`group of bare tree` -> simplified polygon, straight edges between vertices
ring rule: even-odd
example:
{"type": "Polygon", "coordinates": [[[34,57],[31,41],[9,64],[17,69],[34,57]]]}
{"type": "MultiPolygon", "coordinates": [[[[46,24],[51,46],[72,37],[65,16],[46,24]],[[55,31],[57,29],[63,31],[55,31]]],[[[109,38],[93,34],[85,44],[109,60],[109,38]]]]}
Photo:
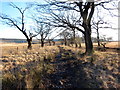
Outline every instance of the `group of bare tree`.
{"type": "MultiPolygon", "coordinates": [[[[29,9],[31,7],[27,7],[24,9],[19,8],[19,7],[12,3],[9,5],[11,6],[19,11],[21,15],[21,20],[19,21],[16,20],[7,16],[8,15],[0,15],[0,16],[4,21],[6,23],[11,26],[13,26],[15,27],[24,34],[27,40],[28,44],[28,48],[31,48],[32,38],[38,36],[36,35],[40,35],[41,44],[42,48],[44,46],[44,42],[46,38],[52,29],[58,27],[56,28],[61,28],[65,29],[62,33],[60,33],[64,38],[65,45],[67,44],[67,40],[71,38],[69,38],[70,33],[68,32],[73,31],[72,36],[73,34],[74,43],[76,46],[77,47],[75,35],[76,35],[75,32],[76,30],[82,33],[84,37],[86,49],[85,54],[92,54],[93,50],[93,45],[91,37],[92,29],[92,25],[95,30],[96,28],[97,34],[98,44],[100,47],[99,34],[98,29],[100,28],[99,25],[105,23],[102,18],[98,18],[100,19],[96,22],[93,21],[93,24],[92,22],[96,8],[99,7],[105,9],[109,11],[110,9],[109,7],[105,7],[105,5],[110,3],[114,1],[112,0],[103,0],[105,1],[98,0],[100,1],[88,0],[85,1],[81,0],[70,0],[66,1],[54,0],[49,0],[45,2],[47,3],[46,4],[32,3],[30,6],[32,7],[33,5],[36,11],[39,15],[38,19],[34,19],[36,22],[35,30],[36,34],[31,33],[27,34],[26,28],[25,25],[24,16],[25,11],[29,9]],[[68,30],[70,30],[66,32],[66,29],[68,30]]],[[[99,12],[97,13],[102,13],[100,12],[99,12]]],[[[38,15],[34,16],[37,17],[37,16],[38,15]]]]}
{"type": "MultiPolygon", "coordinates": [[[[51,22],[50,24],[56,27],[68,28],[77,30],[81,32],[84,36],[85,43],[86,49],[85,53],[87,54],[91,54],[93,51],[93,45],[91,37],[92,28],[92,24],[91,24],[93,16],[94,16],[95,8],[99,7],[107,10],[110,11],[111,8],[107,7],[106,8],[106,4],[108,4],[112,2],[112,0],[104,1],[95,1],[93,0],[84,2],[83,0],[75,1],[63,1],[51,0],[53,1],[49,1],[48,4],[44,5],[37,4],[37,7],[38,5],[39,9],[37,8],[38,12],[39,10],[40,12],[41,8],[46,8],[45,12],[44,13],[46,12],[48,15],[48,11],[50,16],[46,18],[47,17],[42,17],[45,19],[47,19],[42,23],[47,23],[48,21],[51,22]]],[[[95,27],[97,24],[96,32],[97,31],[98,44],[100,45],[99,38],[99,31],[98,33],[99,26],[98,26],[99,24],[103,24],[105,22],[102,19],[98,21],[96,22],[98,23],[94,23],[95,27]]],[[[99,13],[101,13],[100,11],[99,13]]]]}

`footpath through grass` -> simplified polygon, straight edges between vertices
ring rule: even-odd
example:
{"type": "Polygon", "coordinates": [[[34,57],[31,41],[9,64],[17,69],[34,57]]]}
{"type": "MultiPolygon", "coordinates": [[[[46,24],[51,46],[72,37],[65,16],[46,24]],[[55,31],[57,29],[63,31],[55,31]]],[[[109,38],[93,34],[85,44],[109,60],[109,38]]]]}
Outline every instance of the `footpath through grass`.
{"type": "Polygon", "coordinates": [[[47,78],[45,80],[49,82],[45,84],[47,88],[120,88],[120,81],[119,64],[119,59],[116,53],[103,52],[95,51],[95,53],[91,56],[80,57],[80,54],[77,55],[74,50],[64,46],[59,46],[60,52],[55,58],[55,61],[50,63],[51,64],[53,64],[55,69],[54,73],[49,74],[47,78]]]}

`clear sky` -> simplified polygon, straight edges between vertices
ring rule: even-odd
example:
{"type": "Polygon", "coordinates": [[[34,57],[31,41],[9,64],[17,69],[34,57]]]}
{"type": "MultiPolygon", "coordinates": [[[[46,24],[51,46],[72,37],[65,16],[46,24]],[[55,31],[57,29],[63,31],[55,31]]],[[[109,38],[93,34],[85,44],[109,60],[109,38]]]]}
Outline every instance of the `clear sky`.
{"type": "MultiPolygon", "coordinates": [[[[18,10],[15,9],[10,6],[9,5],[9,1],[13,1],[15,5],[16,5],[23,8],[26,6],[26,2],[25,1],[29,2],[31,1],[31,2],[34,0],[23,0],[23,1],[21,0],[0,0],[0,13],[3,13],[15,18],[19,17],[20,15],[18,11],[18,10]]],[[[3,25],[1,22],[0,24],[0,38],[21,38],[21,39],[25,38],[24,36],[20,31],[15,28],[10,27],[6,25],[3,25]]],[[[106,35],[109,37],[113,37],[114,40],[118,40],[118,30],[105,29],[101,29],[100,32],[101,33],[99,34],[106,35]]],[[[106,16],[105,19],[110,21],[111,22],[115,23],[111,25],[113,25],[113,27],[116,27],[117,29],[118,25],[118,18],[116,17],[111,18],[110,16],[106,16]]],[[[27,26],[32,25],[31,21],[29,21],[27,25],[27,26]]],[[[38,0],[41,2],[43,2],[43,0],[38,0]]],[[[94,34],[92,34],[92,36],[97,36],[94,34]]],[[[29,17],[28,14],[27,17],[29,17]]],[[[117,13],[119,12],[114,12],[117,13]]]]}
{"type": "MultiPolygon", "coordinates": [[[[18,30],[16,28],[10,27],[9,26],[4,24],[5,25],[1,24],[2,27],[0,27],[0,38],[25,38],[23,34],[18,30]]],[[[8,1],[4,2],[6,1],[2,1],[2,9],[0,13],[6,14],[7,15],[16,19],[19,17],[20,17],[19,11],[17,9],[13,8],[8,4],[11,2],[6,2],[8,1]]],[[[18,6],[19,7],[25,8],[24,7],[26,6],[26,2],[14,2],[14,4],[18,6]]]]}
{"type": "MultiPolygon", "coordinates": [[[[26,7],[26,3],[33,2],[35,1],[33,0],[23,0],[25,1],[19,0],[1,0],[0,5],[0,13],[6,14],[7,15],[15,19],[19,19],[17,18],[22,16],[20,16],[20,12],[16,9],[12,7],[8,4],[10,4],[10,2],[12,2],[17,6],[24,9],[26,7]]],[[[10,26],[4,24],[0,22],[0,27],[1,25],[0,30],[0,38],[18,38],[23,39],[26,37],[17,29],[12,27],[8,27],[10,26]]],[[[30,19],[30,15],[26,13],[30,12],[29,11],[28,9],[25,13],[27,15],[25,15],[27,18],[28,19],[24,21],[27,21],[26,24],[27,22],[26,27],[28,29],[30,29],[30,26],[32,26],[32,22],[31,24],[32,20],[30,19]]],[[[43,0],[39,0],[40,3],[43,3],[43,0]]]]}

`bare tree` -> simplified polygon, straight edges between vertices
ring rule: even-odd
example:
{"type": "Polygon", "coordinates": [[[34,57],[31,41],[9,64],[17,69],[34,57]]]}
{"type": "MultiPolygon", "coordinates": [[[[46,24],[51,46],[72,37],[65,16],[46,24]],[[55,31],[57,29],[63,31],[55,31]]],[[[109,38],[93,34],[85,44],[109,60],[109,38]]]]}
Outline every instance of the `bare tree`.
{"type": "Polygon", "coordinates": [[[97,38],[97,42],[99,47],[100,45],[100,35],[99,30],[101,29],[112,28],[112,24],[111,26],[110,22],[106,21],[108,22],[105,21],[103,17],[98,14],[102,11],[99,11],[98,7],[97,9],[96,7],[97,11],[97,13],[96,14],[98,15],[94,18],[93,16],[92,23],[92,28],[96,30],[97,38]]]}
{"type": "Polygon", "coordinates": [[[59,34],[62,39],[64,40],[64,44],[67,45],[69,45],[68,39],[69,40],[72,34],[67,30],[66,29],[64,30],[59,34]]]}
{"type": "Polygon", "coordinates": [[[82,41],[80,36],[76,36],[76,39],[77,47],[81,48],[82,47],[81,44],[82,41]],[[79,46],[78,47],[78,45],[79,45],[79,46]]]}
{"type": "Polygon", "coordinates": [[[101,38],[101,46],[102,44],[103,48],[106,48],[106,44],[108,44],[112,39],[112,37],[106,37],[106,35],[102,35],[101,38]]]}
{"type": "Polygon", "coordinates": [[[73,38],[73,42],[74,42],[76,49],[78,47],[78,43],[80,48],[81,46],[81,42],[80,38],[76,35],[76,31],[73,27],[72,32],[73,30],[73,37],[70,38],[73,38]]]}
{"type": "Polygon", "coordinates": [[[10,3],[10,7],[11,5],[13,9],[14,8],[18,10],[20,14],[21,15],[20,20],[15,19],[8,16],[4,14],[2,14],[1,13],[0,18],[3,19],[3,23],[4,21],[7,25],[17,28],[21,33],[22,31],[22,34],[26,37],[28,44],[28,49],[31,49],[32,47],[32,38],[38,35],[36,34],[34,34],[29,31],[29,33],[28,35],[25,27],[25,11],[30,7],[23,8],[25,9],[20,8],[14,4],[12,3],[10,3]]]}
{"type": "MultiPolygon", "coordinates": [[[[48,9],[47,14],[49,13],[51,16],[51,18],[49,18],[45,19],[50,21],[49,22],[55,26],[60,27],[64,27],[64,28],[68,27],[70,28],[74,28],[83,33],[84,35],[86,50],[86,52],[84,53],[88,54],[92,53],[93,49],[93,46],[91,38],[91,20],[93,16],[94,12],[96,6],[102,6],[103,8],[104,4],[104,3],[108,3],[111,1],[107,1],[101,2],[103,1],[94,2],[94,0],[91,1],[93,2],[87,2],[89,1],[83,2],[82,0],[76,1],[69,1],[67,2],[54,0],[53,1],[49,2],[51,1],[47,2],[50,4],[48,5],[36,5],[39,6],[43,7],[44,6],[48,9]],[[68,13],[70,15],[65,15],[68,13]]],[[[39,9],[38,7],[37,10],[39,9]]],[[[46,21],[45,23],[47,23],[46,21]]]]}
{"type": "Polygon", "coordinates": [[[91,28],[91,20],[92,20],[95,9],[97,6],[107,10],[109,13],[113,8],[106,7],[106,3],[107,4],[113,1],[114,0],[107,0],[103,1],[99,0],[98,1],[90,0],[82,1],[84,0],[71,1],[71,0],[66,1],[52,0],[53,1],[49,0],[46,2],[49,4],[43,4],[43,5],[36,3],[35,5],[39,6],[36,8],[39,13],[44,13],[43,15],[43,17],[45,13],[45,11],[47,15],[44,16],[46,17],[44,17],[41,18],[45,20],[44,23],[48,23],[49,21],[49,24],[55,26],[55,27],[74,28],[79,31],[83,33],[85,42],[86,49],[85,54],[92,54],[93,50],[93,44],[91,38],[92,29],[91,28]],[[46,16],[48,15],[48,17],[46,16]]]}
{"type": "Polygon", "coordinates": [[[51,26],[48,25],[43,23],[39,23],[39,21],[36,21],[37,25],[38,26],[36,26],[37,28],[36,32],[40,35],[40,39],[39,39],[41,42],[41,47],[44,47],[44,44],[45,40],[51,32],[50,33],[51,29],[51,26]]]}
{"type": "Polygon", "coordinates": [[[59,33],[55,36],[54,37],[50,37],[52,34],[52,32],[51,32],[48,37],[48,40],[47,40],[49,44],[50,47],[52,44],[52,42],[54,46],[55,44],[55,43],[54,39],[59,36],[60,36],[61,33],[59,33]]]}

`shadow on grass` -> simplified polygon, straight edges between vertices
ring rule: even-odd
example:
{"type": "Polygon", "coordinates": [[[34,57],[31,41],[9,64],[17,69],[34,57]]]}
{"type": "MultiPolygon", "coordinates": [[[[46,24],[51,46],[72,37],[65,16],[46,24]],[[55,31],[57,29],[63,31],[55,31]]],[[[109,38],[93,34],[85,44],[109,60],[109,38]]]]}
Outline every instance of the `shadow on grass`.
{"type": "Polygon", "coordinates": [[[46,77],[49,72],[52,72],[52,66],[49,65],[48,62],[47,62],[43,60],[42,61],[38,60],[39,61],[30,61],[23,65],[13,65],[16,66],[8,70],[3,70],[3,74],[4,74],[2,82],[2,90],[8,90],[21,89],[26,90],[28,88],[37,88],[35,87],[40,88],[40,87],[44,88],[43,86],[44,82],[43,81],[45,77],[46,77]]]}
{"type": "MultiPolygon", "coordinates": [[[[3,90],[8,90],[13,88],[22,89],[27,89],[27,87],[35,89],[44,88],[98,88],[102,86],[103,85],[103,81],[98,79],[95,77],[93,76],[97,73],[99,73],[99,71],[97,71],[97,68],[101,68],[105,69],[103,67],[96,65],[96,66],[88,62],[82,62],[82,60],[77,60],[76,55],[76,54],[71,51],[73,50],[65,50],[64,47],[58,46],[60,51],[61,52],[56,55],[54,60],[46,60],[48,59],[41,61],[40,60],[33,62],[27,62],[25,66],[28,66],[26,67],[22,67],[27,69],[28,70],[24,70],[20,71],[19,69],[23,66],[19,65],[17,67],[7,71],[13,71],[13,72],[12,76],[11,74],[7,76],[12,78],[7,79],[6,77],[5,81],[3,78],[3,86],[2,84],[3,90]],[[94,67],[93,71],[88,73],[85,69],[86,68],[91,70],[91,67],[94,67]],[[15,73],[19,71],[21,72],[16,74],[15,73]],[[51,67],[55,69],[53,70],[51,70],[51,67]],[[47,72],[49,71],[50,73],[47,72]],[[45,62],[46,61],[48,62],[45,62]]],[[[111,71],[105,70],[106,71],[110,72],[111,71]]]]}
{"type": "MultiPolygon", "coordinates": [[[[87,75],[85,71],[84,72],[84,67],[88,65],[89,64],[91,63],[87,63],[83,64],[79,59],[78,61],[74,53],[70,50],[66,50],[62,47],[59,46],[60,52],[56,57],[55,61],[56,60],[57,61],[52,62],[52,64],[55,64],[56,71],[54,73],[50,74],[49,73],[48,81],[49,79],[49,83],[46,83],[48,89],[49,88],[90,88],[90,87],[89,84],[90,86],[89,81],[92,79],[88,77],[87,76],[87,75]]],[[[100,82],[95,79],[91,80],[95,83],[94,84],[96,84],[96,82],[100,82]]],[[[94,87],[94,88],[98,88],[100,86],[96,85],[94,87]]]]}

